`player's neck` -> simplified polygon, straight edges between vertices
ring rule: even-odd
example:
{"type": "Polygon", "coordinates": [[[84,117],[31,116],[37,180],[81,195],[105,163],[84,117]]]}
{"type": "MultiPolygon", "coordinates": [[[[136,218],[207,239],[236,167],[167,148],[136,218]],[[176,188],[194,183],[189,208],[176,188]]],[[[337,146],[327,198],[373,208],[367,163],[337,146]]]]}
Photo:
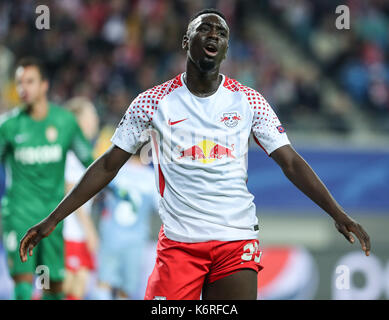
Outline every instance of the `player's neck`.
{"type": "Polygon", "coordinates": [[[188,59],[184,81],[185,81],[187,87],[192,94],[199,96],[205,97],[211,95],[216,92],[220,84],[222,78],[219,73],[219,68],[216,68],[208,72],[203,72],[199,70],[197,66],[189,59],[188,59]]]}
{"type": "Polygon", "coordinates": [[[33,104],[28,107],[28,111],[31,118],[37,121],[39,121],[45,119],[48,113],[49,105],[48,107],[48,102],[46,97],[43,97],[43,98],[39,100],[33,104]]]}

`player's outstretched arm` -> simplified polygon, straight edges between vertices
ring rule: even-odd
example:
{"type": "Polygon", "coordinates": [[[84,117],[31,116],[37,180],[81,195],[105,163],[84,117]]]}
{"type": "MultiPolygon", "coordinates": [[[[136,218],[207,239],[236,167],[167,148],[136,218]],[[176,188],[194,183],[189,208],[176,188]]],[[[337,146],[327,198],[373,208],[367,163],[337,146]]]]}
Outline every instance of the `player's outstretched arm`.
{"type": "Polygon", "coordinates": [[[332,196],[321,180],[312,169],[305,161],[289,144],[276,150],[270,155],[281,168],[290,181],[295,185],[306,195],[333,218],[337,229],[349,242],[354,243],[354,238],[350,233],[354,233],[361,243],[362,249],[368,257],[371,248],[370,239],[363,227],[345,213],[341,207],[332,196]]]}
{"type": "Polygon", "coordinates": [[[131,154],[113,145],[99,158],[90,165],[80,180],[68,194],[64,198],[49,216],[36,225],[29,229],[20,242],[19,252],[22,263],[27,261],[27,251],[31,257],[34,248],[38,244],[41,239],[48,236],[55,228],[58,223],[64,219],[71,213],[75,211],[108,184],[116,175],[119,170],[129,158],[131,154]]]}

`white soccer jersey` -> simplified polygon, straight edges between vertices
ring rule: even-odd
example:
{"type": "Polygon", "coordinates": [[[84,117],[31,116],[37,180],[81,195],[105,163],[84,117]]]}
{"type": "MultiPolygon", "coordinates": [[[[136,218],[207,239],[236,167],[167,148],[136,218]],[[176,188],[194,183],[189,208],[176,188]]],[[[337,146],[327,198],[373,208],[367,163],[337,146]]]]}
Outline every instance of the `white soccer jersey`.
{"type": "Polygon", "coordinates": [[[218,90],[209,97],[197,97],[190,92],[183,80],[184,72],[171,80],[141,93],[130,105],[111,140],[113,144],[130,153],[135,153],[151,135],[156,180],[158,189],[161,196],[159,212],[167,238],[182,242],[200,242],[214,240],[226,241],[252,239],[257,238],[258,223],[253,197],[247,189],[247,155],[249,138],[252,133],[256,142],[269,154],[278,148],[290,143],[284,129],[271,107],[258,92],[241,84],[237,81],[224,76],[218,90]]]}
{"type": "MultiPolygon", "coordinates": [[[[78,218],[75,213],[70,214],[72,215],[67,216],[64,220],[63,235],[65,240],[70,241],[81,242],[85,241],[85,233],[83,228],[78,218]]],[[[69,151],[67,154],[65,168],[65,179],[66,183],[75,184],[77,183],[84,173],[86,169],[72,151],[69,151]]],[[[92,200],[87,201],[83,206],[85,210],[86,214],[90,214],[92,206],[92,200]]]]}

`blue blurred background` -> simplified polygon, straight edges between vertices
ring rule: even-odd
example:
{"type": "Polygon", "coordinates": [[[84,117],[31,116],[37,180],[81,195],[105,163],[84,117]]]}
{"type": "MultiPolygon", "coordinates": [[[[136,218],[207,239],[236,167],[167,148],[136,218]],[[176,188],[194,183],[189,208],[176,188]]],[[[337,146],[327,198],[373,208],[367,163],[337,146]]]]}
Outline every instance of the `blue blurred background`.
{"type": "MultiPolygon", "coordinates": [[[[389,175],[389,151],[343,150],[297,148],[299,152],[324,182],[338,202],[348,211],[354,211],[386,215],[389,207],[388,187],[389,175]]],[[[303,195],[300,191],[287,181],[276,163],[265,158],[256,151],[250,151],[249,156],[249,179],[248,186],[251,192],[255,195],[258,208],[264,207],[275,210],[279,210],[281,214],[287,214],[290,209],[298,210],[302,214],[307,212],[319,212],[320,208],[313,206],[311,200],[303,195]]]]}

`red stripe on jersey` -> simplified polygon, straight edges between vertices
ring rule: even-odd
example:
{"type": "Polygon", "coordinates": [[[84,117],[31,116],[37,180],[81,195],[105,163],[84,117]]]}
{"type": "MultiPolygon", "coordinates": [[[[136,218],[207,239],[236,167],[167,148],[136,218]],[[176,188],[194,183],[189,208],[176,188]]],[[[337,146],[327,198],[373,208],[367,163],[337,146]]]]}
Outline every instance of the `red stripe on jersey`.
{"type": "Polygon", "coordinates": [[[255,141],[265,152],[269,157],[269,155],[265,149],[260,143],[259,141],[255,136],[254,134],[253,137],[255,141]]]}
{"type": "Polygon", "coordinates": [[[163,174],[161,168],[160,164],[158,164],[159,176],[159,188],[160,194],[163,198],[165,186],[165,179],[163,174]]]}
{"type": "Polygon", "coordinates": [[[159,161],[159,148],[156,137],[156,133],[153,131],[152,130],[151,135],[158,163],[158,183],[160,195],[163,197],[165,186],[165,180],[159,161]]]}

